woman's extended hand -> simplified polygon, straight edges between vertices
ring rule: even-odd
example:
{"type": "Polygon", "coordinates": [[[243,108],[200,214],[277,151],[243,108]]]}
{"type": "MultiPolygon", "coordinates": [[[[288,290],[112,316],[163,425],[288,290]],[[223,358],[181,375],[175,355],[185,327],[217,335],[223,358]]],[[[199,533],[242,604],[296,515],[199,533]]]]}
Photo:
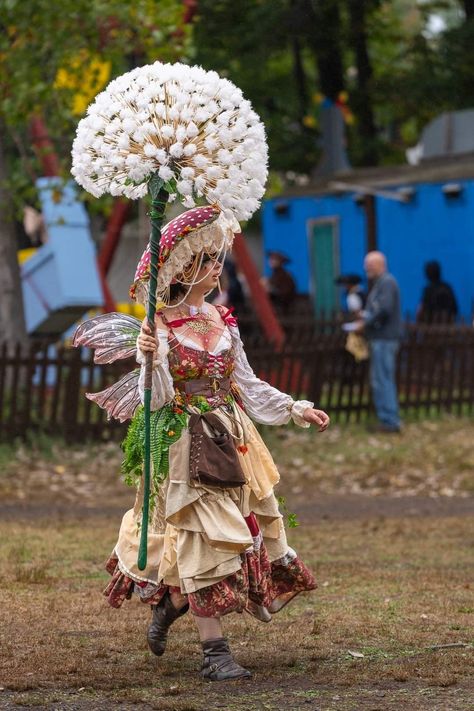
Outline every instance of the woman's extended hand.
{"type": "Polygon", "coordinates": [[[328,415],[324,411],[316,409],[310,408],[306,408],[303,413],[303,419],[310,424],[314,424],[319,426],[319,431],[322,432],[326,430],[330,423],[330,419],[328,415]]]}
{"type": "Polygon", "coordinates": [[[138,345],[140,349],[143,353],[149,352],[153,352],[157,350],[157,345],[155,337],[151,334],[151,330],[148,324],[147,318],[145,318],[142,323],[139,337],[138,338],[138,345]]]}

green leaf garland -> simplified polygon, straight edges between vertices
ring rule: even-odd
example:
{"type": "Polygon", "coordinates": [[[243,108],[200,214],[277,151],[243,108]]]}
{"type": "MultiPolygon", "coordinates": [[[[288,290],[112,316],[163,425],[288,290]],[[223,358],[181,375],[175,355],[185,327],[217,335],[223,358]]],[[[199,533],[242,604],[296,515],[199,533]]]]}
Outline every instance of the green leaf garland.
{"type": "MultiPolygon", "coordinates": [[[[177,412],[173,404],[164,405],[160,410],[151,412],[151,445],[152,485],[150,493],[150,509],[153,510],[159,488],[167,478],[169,471],[169,449],[180,437],[183,429],[187,423],[188,415],[182,411],[177,412]]],[[[124,457],[121,468],[125,483],[130,486],[138,486],[142,476],[145,454],[145,428],[144,407],[139,407],[130,424],[122,446],[124,457]]]]}

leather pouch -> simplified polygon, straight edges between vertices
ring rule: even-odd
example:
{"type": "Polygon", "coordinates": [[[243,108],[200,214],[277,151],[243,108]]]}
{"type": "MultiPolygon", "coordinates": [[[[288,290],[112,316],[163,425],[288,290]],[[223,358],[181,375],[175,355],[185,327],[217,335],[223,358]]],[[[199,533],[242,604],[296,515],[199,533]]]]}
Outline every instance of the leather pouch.
{"type": "Polygon", "coordinates": [[[192,414],[189,419],[188,427],[191,436],[190,459],[190,478],[193,482],[211,486],[230,488],[240,487],[247,482],[240,464],[233,437],[219,417],[211,412],[198,414],[192,414]]]}

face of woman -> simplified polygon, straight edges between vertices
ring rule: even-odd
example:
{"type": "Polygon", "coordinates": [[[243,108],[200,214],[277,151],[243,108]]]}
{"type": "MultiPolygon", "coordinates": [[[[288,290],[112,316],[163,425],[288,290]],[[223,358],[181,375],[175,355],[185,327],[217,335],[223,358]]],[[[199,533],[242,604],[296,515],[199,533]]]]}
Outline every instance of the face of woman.
{"type": "Polygon", "coordinates": [[[219,277],[222,271],[222,265],[216,255],[205,255],[202,264],[201,268],[198,273],[196,281],[199,282],[199,286],[205,291],[211,290],[217,287],[219,277]]]}

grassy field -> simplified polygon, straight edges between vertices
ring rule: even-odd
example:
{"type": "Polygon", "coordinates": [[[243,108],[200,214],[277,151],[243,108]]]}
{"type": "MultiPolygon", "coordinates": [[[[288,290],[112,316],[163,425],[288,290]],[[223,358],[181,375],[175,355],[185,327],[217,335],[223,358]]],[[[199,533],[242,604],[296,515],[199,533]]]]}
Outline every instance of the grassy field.
{"type": "MultiPolygon", "coordinates": [[[[322,435],[295,427],[277,428],[263,427],[263,432],[281,472],[283,493],[291,500],[306,500],[309,495],[314,498],[323,494],[358,494],[402,496],[474,496],[474,420],[447,417],[437,420],[408,423],[400,436],[370,436],[361,426],[333,426],[322,435]]],[[[13,447],[0,444],[0,501],[49,502],[78,503],[82,506],[96,506],[98,497],[112,505],[126,505],[132,495],[120,482],[121,449],[117,443],[65,446],[61,443],[47,438],[36,438],[28,447],[20,443],[13,447]]]]}
{"type": "Polygon", "coordinates": [[[414,488],[417,496],[443,496],[454,504],[471,493],[468,466],[474,431],[472,422],[447,420],[394,438],[372,438],[356,428],[336,431],[324,440],[291,431],[285,438],[272,437],[273,448],[285,482],[282,490],[297,513],[304,500],[306,524],[290,531],[290,542],[317,574],[320,589],[309,595],[303,595],[266,625],[245,616],[233,615],[225,620],[225,628],[237,658],[255,673],[250,683],[205,684],[199,680],[200,648],[191,618],[180,619],[173,629],[167,654],[158,660],[147,651],[145,633],[150,610],[135,599],[112,611],[100,594],[108,579],[101,566],[115,543],[121,507],[128,504],[132,494],[118,483],[116,449],[108,445],[93,450],[93,457],[86,462],[84,450],[42,446],[35,456],[26,448],[9,458],[4,450],[0,522],[0,708],[91,709],[155,709],[173,711],[310,709],[314,711],[399,711],[471,711],[474,707],[474,645],[473,516],[464,515],[425,516],[371,515],[312,517],[306,513],[321,491],[333,494],[342,486],[341,503],[357,482],[362,492],[400,497],[413,494],[413,482],[432,477],[432,490],[414,488]],[[373,452],[385,452],[378,464],[373,452]],[[458,443],[451,453],[446,442],[458,443]],[[382,484],[369,483],[373,476],[382,484]]]}
{"type": "Polygon", "coordinates": [[[255,672],[253,682],[214,686],[201,683],[196,672],[201,657],[192,619],[179,620],[173,632],[168,653],[159,661],[148,654],[144,634],[150,611],[135,599],[120,610],[110,610],[99,594],[107,579],[101,568],[105,553],[113,546],[117,522],[99,520],[59,521],[37,520],[34,525],[9,523],[0,527],[2,541],[1,576],[9,584],[2,589],[0,610],[2,659],[0,704],[47,707],[66,702],[65,708],[124,708],[133,703],[148,704],[150,708],[175,710],[312,708],[319,709],[409,709],[471,709],[474,690],[472,645],[473,639],[474,599],[471,579],[474,524],[470,519],[443,519],[328,522],[295,530],[290,541],[318,573],[320,590],[300,598],[267,625],[234,614],[225,623],[237,657],[255,672]]]}

